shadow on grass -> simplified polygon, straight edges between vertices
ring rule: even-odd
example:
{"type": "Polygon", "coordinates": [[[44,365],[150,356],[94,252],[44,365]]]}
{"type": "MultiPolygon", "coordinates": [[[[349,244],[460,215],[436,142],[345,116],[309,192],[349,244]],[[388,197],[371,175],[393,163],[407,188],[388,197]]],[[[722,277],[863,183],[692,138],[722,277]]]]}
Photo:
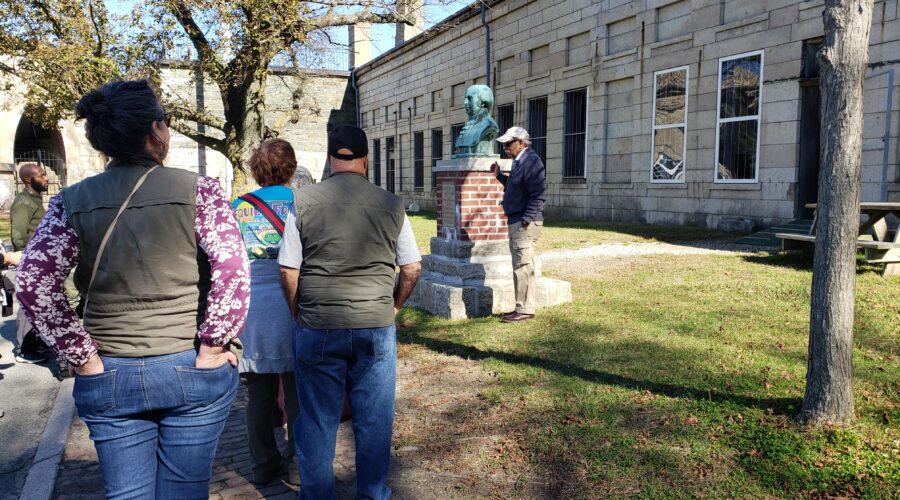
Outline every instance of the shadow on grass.
{"type": "Polygon", "coordinates": [[[571,220],[549,219],[545,221],[545,227],[567,229],[590,229],[616,232],[633,236],[664,241],[671,241],[675,242],[705,240],[718,240],[724,242],[730,242],[742,236],[741,235],[689,226],[675,226],[601,222],[586,220],[571,220]]]}
{"type": "MultiPolygon", "coordinates": [[[[798,250],[774,252],[768,254],[758,254],[745,256],[744,260],[750,263],[783,268],[788,268],[800,271],[812,272],[813,268],[813,260],[812,255],[798,250]]],[[[864,254],[858,253],[856,260],[857,264],[856,271],[856,275],[859,276],[872,274],[881,275],[884,267],[880,264],[873,264],[866,262],[864,254]]]]}
{"type": "Polygon", "coordinates": [[[781,268],[787,268],[799,271],[812,271],[812,260],[805,257],[799,252],[779,252],[768,254],[762,254],[748,255],[743,257],[746,262],[756,264],[781,268]]]}
{"type": "Polygon", "coordinates": [[[799,407],[801,399],[788,397],[774,398],[756,398],[709,390],[698,389],[681,385],[643,380],[594,369],[589,369],[574,365],[524,354],[517,354],[493,350],[484,350],[458,343],[426,337],[411,329],[399,331],[400,342],[419,345],[439,353],[477,360],[493,359],[507,363],[524,365],[552,371],[565,376],[577,377],[589,382],[616,386],[676,398],[682,398],[732,404],[765,411],[771,409],[775,414],[790,415],[799,407]]]}

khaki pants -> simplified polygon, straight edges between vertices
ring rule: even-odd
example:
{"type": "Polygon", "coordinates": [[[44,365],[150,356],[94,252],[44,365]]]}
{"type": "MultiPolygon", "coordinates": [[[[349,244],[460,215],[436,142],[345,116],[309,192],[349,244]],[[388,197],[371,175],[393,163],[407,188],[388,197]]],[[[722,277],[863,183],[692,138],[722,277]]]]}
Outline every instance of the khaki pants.
{"type": "Polygon", "coordinates": [[[521,222],[508,225],[509,241],[509,246],[512,257],[513,277],[515,290],[516,304],[515,311],[524,314],[535,314],[535,295],[537,291],[536,284],[534,256],[534,247],[540,236],[543,221],[534,221],[523,229],[521,222]]]}

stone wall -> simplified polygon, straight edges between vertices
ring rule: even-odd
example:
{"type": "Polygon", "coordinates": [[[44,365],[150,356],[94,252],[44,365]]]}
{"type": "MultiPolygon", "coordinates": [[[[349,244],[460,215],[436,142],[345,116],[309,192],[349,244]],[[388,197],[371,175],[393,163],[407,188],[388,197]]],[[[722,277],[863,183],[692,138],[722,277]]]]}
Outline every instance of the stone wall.
{"type": "MultiPolygon", "coordinates": [[[[281,130],[281,136],[292,143],[298,158],[298,164],[308,168],[316,180],[321,180],[325,169],[327,131],[336,124],[356,122],[355,96],[350,85],[349,73],[334,71],[306,71],[298,75],[274,71],[268,79],[267,98],[267,123],[272,129],[281,130]],[[293,92],[301,92],[302,96],[296,105],[292,99],[293,92]]],[[[189,138],[173,131],[166,165],[198,172],[218,179],[229,193],[233,177],[230,164],[220,153],[199,146],[189,138]]],[[[72,184],[103,170],[106,159],[91,147],[85,137],[82,124],[66,120],[60,123],[58,129],[62,139],[66,168],[66,184],[72,184]]],[[[6,183],[14,193],[13,173],[16,130],[22,117],[21,99],[17,97],[25,90],[20,82],[10,82],[0,94],[0,182],[6,183]]],[[[198,86],[195,72],[188,68],[170,66],[163,71],[163,91],[171,98],[182,99],[194,104],[200,98],[206,109],[221,115],[222,106],[217,87],[206,79],[198,86]]]]}
{"type": "MultiPolygon", "coordinates": [[[[349,73],[333,71],[305,71],[299,74],[274,71],[268,77],[266,95],[266,122],[269,127],[280,132],[280,137],[289,141],[295,149],[299,164],[310,170],[316,180],[324,178],[328,130],[338,124],[356,122],[355,96],[350,85],[349,73]],[[300,99],[295,103],[293,97],[294,93],[299,93],[300,99]]],[[[219,179],[226,184],[231,181],[230,163],[219,153],[206,149],[203,153],[197,144],[181,134],[173,134],[169,158],[172,165],[200,172],[219,179]]],[[[202,99],[205,109],[222,116],[223,108],[218,89],[208,78],[198,85],[195,72],[185,68],[171,67],[164,75],[163,91],[171,97],[193,103],[202,99]]]]}
{"type": "MultiPolygon", "coordinates": [[[[736,218],[750,218],[756,226],[767,226],[799,216],[798,175],[802,44],[823,36],[823,0],[763,0],[751,2],[734,0],[499,0],[490,3],[492,80],[497,105],[514,105],[514,123],[528,127],[528,100],[547,96],[546,138],[548,213],[552,216],[718,227],[736,218]],[[717,180],[717,124],[720,60],[751,52],[760,52],[763,76],[756,176],[744,182],[717,180]],[[682,67],[687,69],[687,105],[683,177],[673,182],[651,181],[654,73],[682,67]],[[563,177],[565,92],[577,89],[587,90],[586,162],[583,176],[563,177]]],[[[396,191],[408,200],[433,209],[431,130],[443,131],[443,158],[450,158],[452,125],[465,122],[462,95],[469,84],[484,83],[484,35],[477,8],[461,13],[358,69],[361,119],[370,139],[380,139],[382,178],[386,173],[385,137],[397,137],[400,154],[396,191]],[[418,131],[425,131],[423,187],[413,187],[413,149],[408,140],[418,131]]],[[[895,77],[892,102],[887,102],[887,76],[879,74],[900,68],[900,24],[898,0],[876,1],[870,47],[871,78],[867,80],[862,183],[862,200],[879,201],[886,158],[888,200],[900,201],[900,174],[897,160],[900,100],[895,77]],[[891,110],[892,132],[885,143],[886,108],[891,110]]]]}

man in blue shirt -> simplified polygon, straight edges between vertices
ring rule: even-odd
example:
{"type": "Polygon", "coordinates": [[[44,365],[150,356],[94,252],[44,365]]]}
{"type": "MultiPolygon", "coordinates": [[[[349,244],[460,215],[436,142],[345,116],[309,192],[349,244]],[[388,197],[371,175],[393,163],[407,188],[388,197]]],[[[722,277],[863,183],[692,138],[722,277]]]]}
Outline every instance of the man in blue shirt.
{"type": "Polygon", "coordinates": [[[504,186],[502,205],[504,212],[508,219],[509,246],[512,257],[513,275],[516,300],[515,310],[503,315],[502,321],[507,323],[533,319],[535,312],[535,295],[537,290],[535,277],[534,248],[539,238],[543,224],[542,210],[545,202],[545,167],[540,158],[530,147],[531,141],[528,133],[523,127],[512,127],[496,140],[503,144],[505,152],[513,159],[511,171],[508,175],[501,172],[498,163],[493,163],[491,171],[504,186]]]}

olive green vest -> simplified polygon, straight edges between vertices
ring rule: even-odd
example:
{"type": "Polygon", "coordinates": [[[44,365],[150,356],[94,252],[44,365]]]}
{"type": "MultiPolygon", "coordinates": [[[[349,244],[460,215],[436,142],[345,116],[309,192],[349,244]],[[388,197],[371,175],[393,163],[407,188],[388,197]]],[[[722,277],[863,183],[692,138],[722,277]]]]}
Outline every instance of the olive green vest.
{"type": "Polygon", "coordinates": [[[296,218],[303,250],[299,289],[299,319],[302,325],[317,329],[372,328],[388,326],[394,323],[393,296],[397,240],[404,220],[403,202],[399,197],[374,186],[362,175],[351,173],[339,173],[320,183],[304,187],[295,193],[296,218]]]}
{"type": "MultiPolygon", "coordinates": [[[[209,259],[196,243],[195,227],[197,174],[175,168],[158,168],[149,175],[120,217],[109,238],[90,291],[90,299],[84,315],[84,327],[98,344],[101,355],[139,357],[176,353],[193,348],[198,329],[204,318],[211,276],[209,259]]],[[[82,296],[86,293],[101,239],[136,182],[152,164],[139,166],[122,164],[109,166],[106,171],[65,189],[61,193],[67,217],[78,236],[80,245],[80,260],[75,271],[74,283],[82,296]]]]}

